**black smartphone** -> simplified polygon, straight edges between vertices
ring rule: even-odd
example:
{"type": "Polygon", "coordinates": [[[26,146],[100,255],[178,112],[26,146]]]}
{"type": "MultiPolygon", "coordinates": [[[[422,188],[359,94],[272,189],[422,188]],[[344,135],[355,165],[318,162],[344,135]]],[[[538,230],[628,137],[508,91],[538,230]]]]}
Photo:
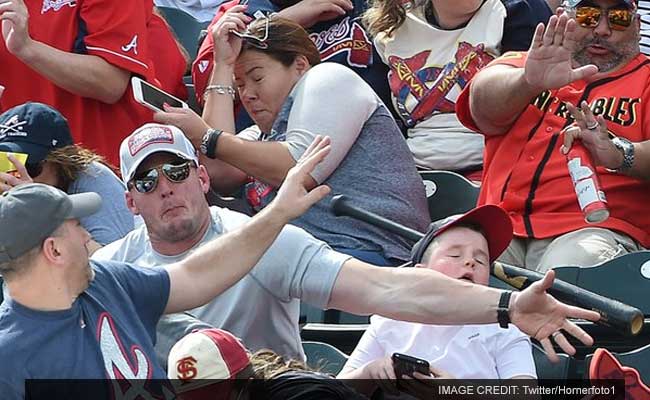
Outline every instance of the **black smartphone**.
{"type": "Polygon", "coordinates": [[[393,365],[394,370],[397,378],[400,379],[402,375],[413,376],[413,373],[417,371],[418,372],[424,375],[430,375],[430,366],[428,361],[422,359],[399,353],[393,353],[392,357],[393,365]]]}

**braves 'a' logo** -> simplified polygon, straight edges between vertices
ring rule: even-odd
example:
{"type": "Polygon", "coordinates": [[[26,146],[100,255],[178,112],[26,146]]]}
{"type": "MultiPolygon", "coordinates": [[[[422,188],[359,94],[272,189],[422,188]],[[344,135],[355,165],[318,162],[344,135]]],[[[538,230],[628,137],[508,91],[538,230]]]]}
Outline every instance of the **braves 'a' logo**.
{"type": "Polygon", "coordinates": [[[389,74],[389,82],[391,90],[396,99],[397,107],[407,126],[411,127],[419,122],[427,119],[435,113],[447,113],[454,112],[455,100],[446,97],[456,84],[462,89],[475,74],[492,60],[493,56],[486,52],[483,44],[473,46],[466,42],[460,42],[453,60],[441,67],[425,66],[430,54],[430,50],[423,51],[410,58],[401,58],[397,56],[390,56],[388,60],[391,70],[389,74]]]}
{"type": "Polygon", "coordinates": [[[197,376],[198,372],[196,368],[196,359],[190,356],[181,359],[177,361],[176,369],[177,371],[177,375],[178,379],[185,381],[193,379],[197,376]]]}
{"type": "Polygon", "coordinates": [[[134,35],[130,42],[125,45],[121,47],[122,51],[127,52],[133,50],[134,54],[138,55],[137,44],[138,46],[137,40],[138,42],[138,35],[134,35]]]}
{"type": "Polygon", "coordinates": [[[74,7],[78,4],[76,0],[43,0],[43,6],[42,4],[41,14],[43,14],[50,10],[58,11],[65,6],[74,7]]]}
{"type": "Polygon", "coordinates": [[[328,30],[317,33],[312,33],[310,37],[320,52],[322,61],[326,61],[339,54],[347,53],[347,61],[348,65],[356,67],[368,67],[372,62],[372,42],[368,37],[365,31],[359,23],[354,19],[347,17],[340,22],[331,26],[328,30]]]}

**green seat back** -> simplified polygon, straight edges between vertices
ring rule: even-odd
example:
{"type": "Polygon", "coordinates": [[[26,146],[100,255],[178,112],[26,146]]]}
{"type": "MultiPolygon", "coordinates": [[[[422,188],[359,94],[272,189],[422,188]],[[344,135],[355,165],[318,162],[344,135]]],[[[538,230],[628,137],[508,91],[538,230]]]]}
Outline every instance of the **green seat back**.
{"type": "Polygon", "coordinates": [[[191,15],[179,9],[171,7],[162,7],[156,7],[170,26],[181,44],[189,54],[190,60],[195,60],[198,50],[198,38],[204,26],[191,15]]]}
{"type": "Polygon", "coordinates": [[[320,342],[308,341],[302,342],[307,359],[307,364],[311,367],[323,372],[335,375],[339,373],[347,360],[348,356],[330,344],[320,342]]]}
{"type": "Polygon", "coordinates": [[[448,171],[421,171],[420,175],[424,183],[427,197],[428,205],[431,221],[435,221],[447,217],[451,215],[464,213],[470,210],[476,206],[479,190],[479,186],[471,182],[461,175],[457,173],[448,171]]]}
{"type": "Polygon", "coordinates": [[[571,365],[571,357],[566,354],[558,354],[560,361],[556,363],[552,363],[548,358],[544,350],[536,344],[532,345],[533,356],[537,372],[538,379],[543,380],[551,379],[564,380],[568,379],[571,365]]]}
{"type": "Polygon", "coordinates": [[[620,256],[595,267],[585,268],[570,266],[563,266],[554,268],[557,278],[607,297],[615,299],[640,309],[646,317],[650,316],[650,251],[641,251],[620,256]]]}

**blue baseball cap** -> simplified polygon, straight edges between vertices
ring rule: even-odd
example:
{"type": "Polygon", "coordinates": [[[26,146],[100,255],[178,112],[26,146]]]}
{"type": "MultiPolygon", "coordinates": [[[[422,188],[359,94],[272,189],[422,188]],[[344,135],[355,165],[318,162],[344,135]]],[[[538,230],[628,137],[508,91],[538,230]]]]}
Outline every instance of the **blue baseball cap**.
{"type": "Polygon", "coordinates": [[[45,104],[33,102],[29,102],[11,108],[0,115],[0,151],[28,154],[27,164],[35,164],[41,161],[54,149],[74,144],[67,121],[57,110],[45,104]]]}
{"type": "Polygon", "coordinates": [[[15,260],[37,246],[68,219],[76,219],[91,215],[101,208],[101,198],[97,193],[91,192],[69,195],[53,186],[37,183],[30,183],[16,186],[0,195],[0,218],[3,226],[0,230],[0,263],[15,260]]]}

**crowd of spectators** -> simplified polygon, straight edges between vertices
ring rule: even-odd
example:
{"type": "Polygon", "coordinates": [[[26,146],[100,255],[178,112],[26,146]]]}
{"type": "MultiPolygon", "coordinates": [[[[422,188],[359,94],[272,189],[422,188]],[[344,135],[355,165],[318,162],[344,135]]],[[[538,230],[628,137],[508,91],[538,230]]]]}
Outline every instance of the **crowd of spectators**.
{"type": "Polygon", "coordinates": [[[594,340],[569,318],[598,320],[598,313],[565,305],[544,292],[553,284],[555,266],[574,265],[587,268],[650,246],[650,220],[644,208],[650,197],[650,116],[645,113],[650,78],[645,1],[629,0],[368,0],[148,0],[118,3],[114,0],[6,0],[0,3],[0,151],[14,167],[0,173],[0,269],[4,298],[0,307],[0,352],[13,362],[0,365],[0,394],[7,399],[24,399],[26,380],[36,378],[173,379],[182,385],[146,387],[161,398],[176,390],[185,400],[227,390],[232,398],[366,398],[380,389],[390,394],[413,386],[398,384],[391,354],[398,351],[430,362],[429,375],[415,373],[411,378],[537,378],[529,340],[538,340],[551,360],[557,360],[555,345],[573,355],[569,335],[589,346],[594,340]],[[346,385],[307,367],[298,325],[301,303],[373,317],[367,330],[339,377],[359,379],[346,385]],[[481,184],[477,209],[431,223],[420,170],[454,170],[481,184]],[[606,203],[610,217],[596,223],[585,222],[585,195],[578,200],[565,155],[577,145],[585,148],[596,168],[580,170],[589,177],[597,173],[600,185],[589,199],[606,203]],[[330,213],[330,200],[341,193],[353,199],[359,206],[426,235],[417,243],[364,222],[330,213]],[[517,293],[487,287],[490,265],[496,260],[545,273],[544,279],[517,293]],[[155,6],[183,9],[206,27],[193,60],[155,6]],[[166,105],[155,113],[134,100],[130,82],[134,75],[198,107],[194,110],[166,105]],[[241,200],[238,212],[209,203],[213,193],[241,200]],[[225,389],[199,380],[238,378],[225,389]]]}

